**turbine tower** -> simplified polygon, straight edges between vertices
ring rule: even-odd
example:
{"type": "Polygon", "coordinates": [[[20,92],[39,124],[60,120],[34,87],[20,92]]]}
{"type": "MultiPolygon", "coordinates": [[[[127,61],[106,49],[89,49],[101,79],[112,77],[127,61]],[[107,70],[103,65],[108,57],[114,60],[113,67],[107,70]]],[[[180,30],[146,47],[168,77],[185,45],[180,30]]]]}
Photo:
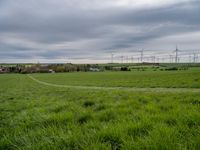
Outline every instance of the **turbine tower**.
{"type": "Polygon", "coordinates": [[[179,51],[177,46],[176,44],[175,57],[175,62],[178,63],[178,51],[179,51]]]}

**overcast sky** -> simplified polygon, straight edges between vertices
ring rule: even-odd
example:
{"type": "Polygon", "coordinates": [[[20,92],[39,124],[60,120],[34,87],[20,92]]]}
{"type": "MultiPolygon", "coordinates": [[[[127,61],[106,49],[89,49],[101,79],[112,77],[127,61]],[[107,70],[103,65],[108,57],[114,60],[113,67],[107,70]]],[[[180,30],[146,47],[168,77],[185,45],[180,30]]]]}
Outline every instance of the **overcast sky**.
{"type": "Polygon", "coordinates": [[[136,55],[139,50],[144,49],[148,54],[148,50],[157,50],[170,53],[175,49],[176,43],[182,49],[192,50],[195,49],[200,49],[200,0],[0,0],[0,62],[65,62],[69,61],[74,63],[85,62],[103,62],[108,61],[112,52],[115,56],[126,55],[136,55]]]}

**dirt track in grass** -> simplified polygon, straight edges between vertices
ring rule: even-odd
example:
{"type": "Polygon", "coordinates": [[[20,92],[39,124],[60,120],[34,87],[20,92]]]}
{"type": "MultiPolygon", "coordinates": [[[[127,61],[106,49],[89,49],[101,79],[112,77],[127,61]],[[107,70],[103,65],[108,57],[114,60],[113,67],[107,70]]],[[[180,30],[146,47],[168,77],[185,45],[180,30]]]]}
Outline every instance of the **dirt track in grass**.
{"type": "Polygon", "coordinates": [[[103,90],[120,90],[133,91],[154,92],[200,92],[200,88],[159,88],[161,87],[157,88],[156,87],[154,88],[146,88],[130,87],[108,87],[92,86],[81,86],[67,85],[63,85],[51,83],[45,82],[37,79],[30,75],[27,75],[27,77],[28,77],[32,80],[38,83],[39,84],[41,84],[47,86],[62,88],[67,88],[82,89],[86,89],[103,90]]]}

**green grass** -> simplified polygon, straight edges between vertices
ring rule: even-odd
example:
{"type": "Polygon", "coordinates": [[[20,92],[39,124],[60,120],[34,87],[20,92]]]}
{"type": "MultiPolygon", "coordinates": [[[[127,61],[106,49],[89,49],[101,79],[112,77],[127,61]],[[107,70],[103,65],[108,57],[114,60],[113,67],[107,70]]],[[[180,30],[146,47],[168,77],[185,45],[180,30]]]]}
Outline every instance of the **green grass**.
{"type": "Polygon", "coordinates": [[[40,80],[51,83],[65,85],[85,85],[89,86],[122,87],[168,87],[189,88],[199,88],[200,86],[200,70],[189,70],[185,71],[148,71],[116,72],[97,72],[75,73],[69,73],[47,74],[35,74],[32,76],[40,80]]]}
{"type": "MultiPolygon", "coordinates": [[[[51,87],[38,84],[25,75],[13,74],[0,75],[0,149],[92,149],[125,149],[139,149],[168,150],[175,149],[179,150],[186,149],[199,149],[200,145],[200,93],[194,92],[179,93],[171,92],[139,92],[115,90],[89,90],[51,87]]],[[[153,85],[159,87],[199,87],[200,71],[176,71],[174,72],[130,72],[120,73],[116,72],[94,73],[45,74],[38,74],[32,75],[38,79],[52,83],[71,85],[118,86],[141,87],[150,87],[153,85]],[[140,80],[140,84],[136,82],[140,80]]]]}

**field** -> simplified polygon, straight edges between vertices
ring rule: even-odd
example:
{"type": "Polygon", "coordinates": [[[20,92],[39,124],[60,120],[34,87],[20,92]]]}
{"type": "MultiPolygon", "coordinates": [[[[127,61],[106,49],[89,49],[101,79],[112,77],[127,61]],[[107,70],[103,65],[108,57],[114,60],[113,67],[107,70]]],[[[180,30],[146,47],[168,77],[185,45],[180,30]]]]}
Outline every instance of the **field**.
{"type": "Polygon", "coordinates": [[[99,149],[125,149],[143,149],[162,150],[181,149],[195,150],[199,149],[200,145],[200,69],[191,69],[179,71],[151,71],[111,72],[103,72],[40,74],[33,74],[29,75],[21,74],[0,74],[0,149],[86,149],[90,150],[99,149]]]}

